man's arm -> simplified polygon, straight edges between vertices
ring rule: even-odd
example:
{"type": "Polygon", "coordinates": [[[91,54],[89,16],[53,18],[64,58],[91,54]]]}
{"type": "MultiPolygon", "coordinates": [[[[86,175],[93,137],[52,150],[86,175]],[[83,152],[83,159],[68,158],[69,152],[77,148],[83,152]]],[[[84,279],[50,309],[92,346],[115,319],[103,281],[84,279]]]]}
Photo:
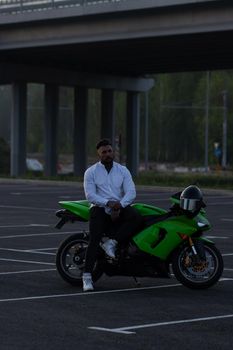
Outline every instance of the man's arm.
{"type": "Polygon", "coordinates": [[[134,200],[136,197],[136,192],[135,185],[133,181],[132,177],[128,169],[126,167],[124,170],[124,176],[123,185],[124,195],[120,202],[121,206],[124,207],[131,204],[134,200]]]}
{"type": "Polygon", "coordinates": [[[84,190],[86,198],[90,203],[103,207],[105,207],[106,206],[108,201],[107,200],[96,193],[96,185],[94,181],[93,174],[89,171],[87,170],[84,175],[84,190]]]}

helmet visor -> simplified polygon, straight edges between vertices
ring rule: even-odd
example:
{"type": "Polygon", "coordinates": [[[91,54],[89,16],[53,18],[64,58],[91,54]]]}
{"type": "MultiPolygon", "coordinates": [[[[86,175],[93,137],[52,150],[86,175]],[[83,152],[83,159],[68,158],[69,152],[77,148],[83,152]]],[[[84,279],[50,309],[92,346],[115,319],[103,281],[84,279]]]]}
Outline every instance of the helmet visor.
{"type": "Polygon", "coordinates": [[[180,203],[180,205],[184,210],[193,211],[197,209],[197,204],[198,200],[194,199],[181,198],[180,203]]]}

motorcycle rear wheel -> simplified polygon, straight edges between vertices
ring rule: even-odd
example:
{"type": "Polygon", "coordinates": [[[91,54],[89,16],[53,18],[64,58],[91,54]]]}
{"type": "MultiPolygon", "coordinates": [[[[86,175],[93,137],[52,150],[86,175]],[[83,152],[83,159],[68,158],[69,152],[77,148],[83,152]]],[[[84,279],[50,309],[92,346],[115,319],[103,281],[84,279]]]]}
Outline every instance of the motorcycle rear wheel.
{"type": "Polygon", "coordinates": [[[222,274],[224,265],[223,260],[221,254],[217,248],[212,244],[207,242],[203,242],[203,246],[202,248],[205,254],[206,258],[199,261],[195,261],[191,248],[188,244],[180,247],[176,252],[173,257],[172,262],[172,267],[174,274],[178,281],[182,283],[185,286],[192,289],[206,289],[212,286],[217,283],[220,278],[222,274]]]}
{"type": "MultiPolygon", "coordinates": [[[[59,247],[57,251],[56,258],[56,264],[57,270],[61,277],[67,282],[72,285],[77,286],[82,286],[82,276],[84,267],[85,259],[85,255],[88,244],[88,238],[83,234],[74,234],[63,241],[59,247]]],[[[103,272],[98,263],[98,261],[95,265],[92,275],[93,282],[95,282],[102,276],[103,272]]]]}

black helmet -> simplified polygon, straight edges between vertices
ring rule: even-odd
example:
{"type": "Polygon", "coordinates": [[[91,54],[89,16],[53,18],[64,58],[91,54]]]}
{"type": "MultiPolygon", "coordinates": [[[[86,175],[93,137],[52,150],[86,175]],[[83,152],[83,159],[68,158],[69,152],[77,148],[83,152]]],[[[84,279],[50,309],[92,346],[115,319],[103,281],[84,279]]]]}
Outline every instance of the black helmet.
{"type": "Polygon", "coordinates": [[[191,185],[184,189],[180,196],[180,207],[185,210],[192,211],[190,212],[195,212],[196,210],[200,210],[203,205],[203,204],[202,198],[203,199],[202,193],[198,187],[193,185],[191,185]]]}

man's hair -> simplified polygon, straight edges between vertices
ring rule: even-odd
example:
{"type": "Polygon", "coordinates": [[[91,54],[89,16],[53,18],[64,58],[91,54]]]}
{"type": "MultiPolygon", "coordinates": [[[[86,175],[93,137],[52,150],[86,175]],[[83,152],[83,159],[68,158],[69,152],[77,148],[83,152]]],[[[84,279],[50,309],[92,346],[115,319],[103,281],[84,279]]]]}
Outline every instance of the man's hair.
{"type": "Polygon", "coordinates": [[[96,145],[96,147],[97,151],[100,147],[104,146],[108,146],[108,145],[112,146],[112,144],[109,139],[104,139],[100,140],[96,145]]]}

